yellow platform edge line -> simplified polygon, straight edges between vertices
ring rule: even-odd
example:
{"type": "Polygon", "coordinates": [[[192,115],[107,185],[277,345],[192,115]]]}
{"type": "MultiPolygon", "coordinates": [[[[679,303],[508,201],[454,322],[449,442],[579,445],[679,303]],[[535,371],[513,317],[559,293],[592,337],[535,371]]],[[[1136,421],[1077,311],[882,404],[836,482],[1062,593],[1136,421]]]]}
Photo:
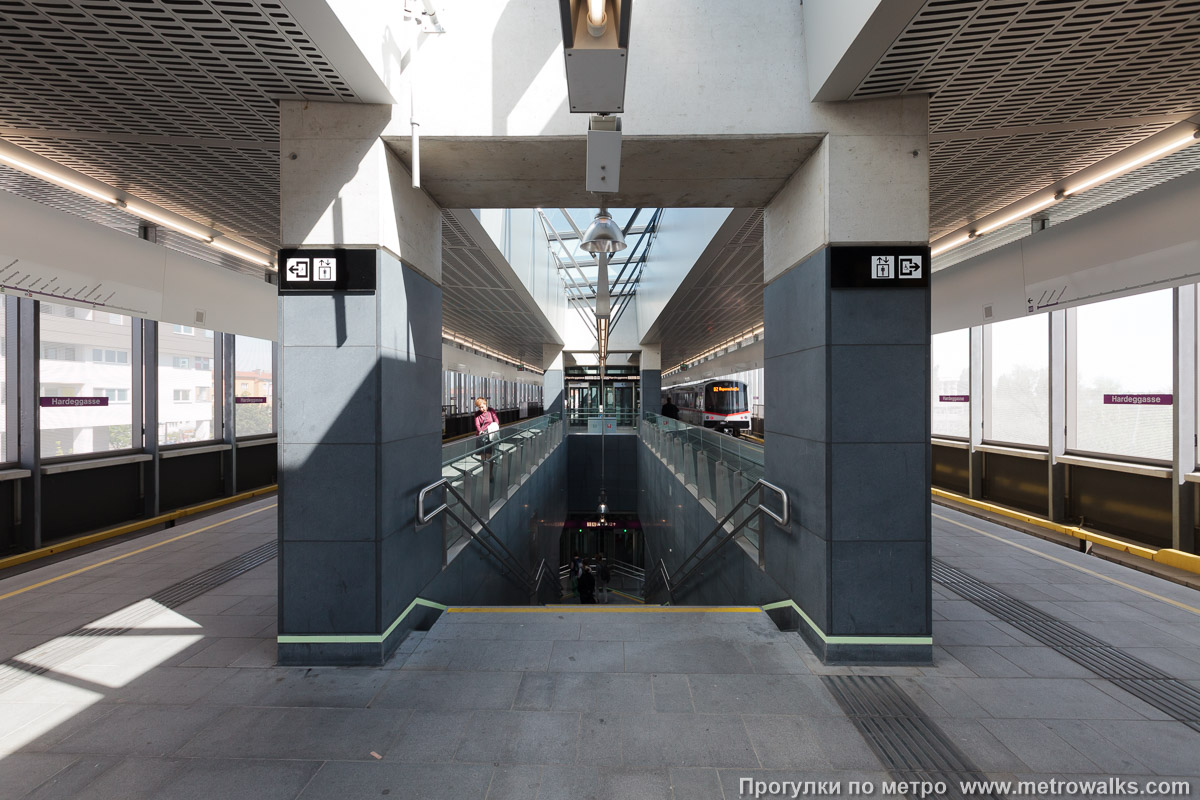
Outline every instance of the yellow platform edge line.
{"type": "Polygon", "coordinates": [[[1082,529],[1076,526],[1063,525],[1035,516],[933,487],[930,492],[933,496],[959,503],[1048,530],[1157,562],[1200,575],[1200,556],[1168,548],[1158,550],[1126,542],[1082,529]]]}
{"type": "Polygon", "coordinates": [[[144,519],[71,539],[5,558],[0,558],[0,570],[6,569],[77,548],[101,542],[168,522],[208,511],[273,492],[279,488],[279,484],[273,484],[229,497],[224,497],[184,508],[178,508],[148,519],[144,519]]]}
{"type": "Polygon", "coordinates": [[[535,607],[470,606],[466,607],[448,607],[445,613],[520,613],[543,614],[612,612],[613,613],[759,613],[763,609],[752,606],[699,606],[677,607],[649,606],[614,606],[602,604],[595,605],[579,605],[535,607]]]}
{"type": "Polygon", "coordinates": [[[240,520],[277,507],[277,504],[273,504],[249,511],[228,519],[219,521],[150,545],[74,570],[4,594],[0,594],[0,600],[4,600],[90,571],[141,553],[149,551],[224,525],[240,520]]]}

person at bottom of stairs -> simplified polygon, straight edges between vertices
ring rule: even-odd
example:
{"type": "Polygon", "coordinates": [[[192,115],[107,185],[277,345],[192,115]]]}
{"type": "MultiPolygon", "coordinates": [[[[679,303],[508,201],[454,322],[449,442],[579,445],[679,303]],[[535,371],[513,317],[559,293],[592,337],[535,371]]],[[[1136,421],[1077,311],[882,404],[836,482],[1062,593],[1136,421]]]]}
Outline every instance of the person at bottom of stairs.
{"type": "Polygon", "coordinates": [[[581,604],[596,604],[595,593],[596,583],[595,578],[589,566],[584,565],[578,581],[578,591],[581,604]]]}

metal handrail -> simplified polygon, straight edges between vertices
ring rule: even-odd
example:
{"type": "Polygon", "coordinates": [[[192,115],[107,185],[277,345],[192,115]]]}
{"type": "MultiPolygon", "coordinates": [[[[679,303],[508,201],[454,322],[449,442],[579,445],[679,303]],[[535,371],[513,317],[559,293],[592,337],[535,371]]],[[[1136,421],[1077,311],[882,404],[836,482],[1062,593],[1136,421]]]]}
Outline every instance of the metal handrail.
{"type": "Polygon", "coordinates": [[[537,588],[535,579],[531,577],[528,571],[521,567],[519,561],[496,534],[490,528],[487,523],[468,503],[445,477],[423,488],[419,493],[417,519],[420,524],[428,524],[440,513],[445,513],[459,524],[473,540],[477,542],[508,571],[521,580],[531,592],[536,592],[537,588]],[[425,499],[427,495],[441,486],[456,498],[459,502],[480,525],[480,532],[486,532],[504,554],[499,553],[487,539],[478,533],[451,509],[445,499],[438,507],[427,513],[424,508],[425,499]]]}
{"type": "MultiPolygon", "coordinates": [[[[701,569],[706,562],[732,540],[759,514],[765,514],[784,527],[790,522],[790,498],[783,489],[759,478],[750,489],[716,525],[694,550],[684,559],[673,573],[663,575],[663,581],[669,600],[673,600],[673,593],[701,569]],[[724,527],[757,491],[760,501],[748,515],[727,532],[724,527]],[[763,503],[761,494],[764,489],[777,493],[781,500],[782,513],[777,513],[763,503]],[[699,555],[716,536],[723,533],[716,542],[703,556],[699,555]],[[696,563],[690,568],[686,568],[694,559],[696,563]]],[[[760,567],[764,565],[765,537],[760,536],[758,546],[760,567]]],[[[650,595],[649,582],[645,593],[648,600],[650,595]]],[[[659,564],[665,566],[660,558],[659,564]]]]}
{"type": "Polygon", "coordinates": [[[651,597],[658,589],[658,584],[661,583],[667,594],[668,603],[673,602],[673,593],[671,587],[670,576],[663,560],[659,559],[647,572],[647,578],[644,587],[643,596],[645,600],[649,601],[651,597]]]}
{"type": "MultiPolygon", "coordinates": [[[[543,557],[535,571],[534,578],[533,599],[536,600],[536,594],[540,591],[543,579],[548,576],[553,574],[545,559],[543,557]]],[[[561,587],[559,587],[559,592],[561,595],[561,587]]]]}

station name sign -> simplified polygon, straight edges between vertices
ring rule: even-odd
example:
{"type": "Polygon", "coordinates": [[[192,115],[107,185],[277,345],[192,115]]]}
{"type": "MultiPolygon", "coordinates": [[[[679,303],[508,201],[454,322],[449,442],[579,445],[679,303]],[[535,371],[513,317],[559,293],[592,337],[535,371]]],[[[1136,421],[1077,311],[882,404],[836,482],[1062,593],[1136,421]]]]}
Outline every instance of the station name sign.
{"type": "Polygon", "coordinates": [[[109,404],[109,397],[39,397],[39,403],[40,407],[48,408],[61,407],[107,407],[109,404]]]}
{"type": "Polygon", "coordinates": [[[1108,405],[1173,405],[1173,394],[1103,394],[1103,404],[1108,405]]]}
{"type": "Polygon", "coordinates": [[[377,252],[372,249],[350,249],[346,248],[316,249],[287,248],[278,252],[279,276],[279,293],[283,295],[332,293],[336,292],[373,294],[377,289],[376,274],[377,252]]]}
{"type": "Polygon", "coordinates": [[[897,245],[891,246],[846,246],[830,245],[831,286],[836,289],[855,288],[891,288],[900,289],[925,288],[929,287],[930,250],[928,246],[897,245]]]}

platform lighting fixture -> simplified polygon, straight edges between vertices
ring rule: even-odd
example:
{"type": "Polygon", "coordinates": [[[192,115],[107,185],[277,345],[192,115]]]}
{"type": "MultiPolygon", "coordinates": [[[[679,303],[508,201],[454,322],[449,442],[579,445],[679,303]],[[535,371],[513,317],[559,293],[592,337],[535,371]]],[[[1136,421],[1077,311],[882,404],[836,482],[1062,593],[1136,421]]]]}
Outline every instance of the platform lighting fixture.
{"type": "Polygon", "coordinates": [[[1022,219],[1050,206],[1062,198],[1063,194],[1057,194],[1043,201],[1022,209],[1007,216],[972,231],[969,238],[980,236],[1016,221],[1022,219]]]}
{"type": "Polygon", "coordinates": [[[123,205],[122,201],[110,193],[102,192],[44,169],[26,160],[15,157],[0,151],[0,160],[22,172],[38,177],[67,189],[80,193],[109,204],[118,206],[123,205]]]}
{"type": "Polygon", "coordinates": [[[931,250],[931,256],[936,256],[944,252],[946,252],[963,244],[971,239],[970,235],[963,235],[951,241],[941,245],[931,250]]]}
{"type": "Polygon", "coordinates": [[[588,0],[587,20],[588,22],[588,32],[594,37],[600,38],[604,34],[607,24],[607,15],[605,12],[605,0],[588,0]]]}
{"type": "Polygon", "coordinates": [[[148,210],[140,204],[126,207],[129,213],[154,223],[211,244],[215,241],[211,232],[183,224],[157,212],[148,210]]]}
{"type": "Polygon", "coordinates": [[[196,226],[188,225],[186,219],[150,203],[136,198],[122,199],[107,185],[90,177],[0,139],[0,161],[26,174],[36,177],[63,188],[120,208],[130,214],[166,228],[174,230],[231,253],[247,261],[273,269],[273,262],[263,254],[250,247],[237,248],[230,240],[217,240],[218,233],[196,226]]]}
{"type": "Polygon", "coordinates": [[[559,0],[568,93],[569,112],[607,115],[623,113],[628,55],[632,0],[559,0]]]}
{"type": "Polygon", "coordinates": [[[1200,136],[1200,129],[1192,133],[1174,140],[1163,146],[1086,181],[1076,186],[1069,187],[1063,190],[1063,195],[1068,196],[1085,190],[1166,154],[1194,143],[1200,136]]]}
{"type": "Polygon", "coordinates": [[[454,343],[473,349],[488,356],[531,372],[544,375],[544,371],[517,359],[512,358],[499,352],[468,339],[463,338],[443,327],[442,332],[443,338],[454,343]]]}
{"type": "Polygon", "coordinates": [[[622,230],[615,222],[607,210],[601,208],[592,222],[584,233],[580,249],[593,254],[606,253],[610,254],[624,250],[627,246],[622,230]]]}
{"type": "Polygon", "coordinates": [[[1200,128],[1191,133],[1174,139],[1162,146],[1075,185],[1060,189],[1050,198],[978,228],[970,230],[967,234],[939,245],[931,250],[931,256],[936,256],[958,247],[966,242],[1036,213],[1065,198],[1077,194],[1125,173],[1165,155],[1193,144],[1200,138],[1200,128]]]}
{"type": "Polygon", "coordinates": [[[225,238],[218,238],[214,240],[210,240],[210,244],[214,247],[221,249],[234,255],[244,260],[266,267],[272,267],[272,262],[261,255],[252,251],[247,248],[236,245],[225,238]]]}

